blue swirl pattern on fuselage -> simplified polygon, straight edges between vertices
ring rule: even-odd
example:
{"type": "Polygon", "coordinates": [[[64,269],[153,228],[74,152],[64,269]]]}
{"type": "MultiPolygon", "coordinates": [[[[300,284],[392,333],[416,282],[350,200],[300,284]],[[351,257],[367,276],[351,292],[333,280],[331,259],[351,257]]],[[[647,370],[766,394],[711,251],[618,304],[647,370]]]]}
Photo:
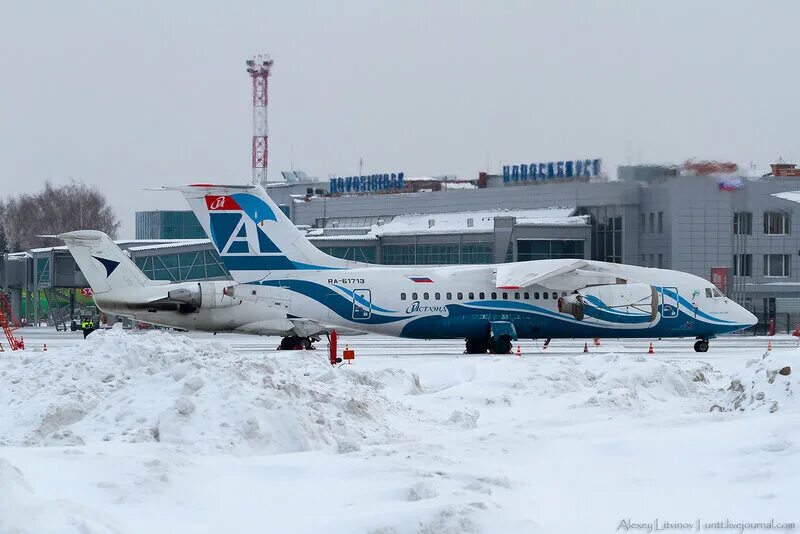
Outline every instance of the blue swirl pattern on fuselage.
{"type": "MultiPolygon", "coordinates": [[[[366,319],[353,320],[353,305],[352,301],[333,291],[330,287],[310,281],[290,279],[292,280],[269,280],[261,281],[260,285],[278,287],[289,290],[315,300],[323,306],[331,310],[341,317],[348,320],[362,324],[371,324],[375,325],[395,322],[410,318],[412,316],[391,316],[375,312],[383,309],[372,305],[372,313],[366,319]]],[[[367,305],[366,301],[362,298],[358,304],[367,305]]]]}
{"type": "Polygon", "coordinates": [[[377,306],[356,295],[357,304],[371,307],[372,313],[366,318],[353,319],[353,291],[339,286],[333,286],[350,297],[343,296],[328,286],[306,280],[285,279],[260,281],[262,285],[282,288],[312,299],[355,325],[383,325],[405,321],[400,333],[401,337],[428,339],[470,337],[488,330],[492,321],[511,321],[521,338],[557,337],[709,337],[742,329],[750,326],[716,318],[698,310],[696,316],[694,306],[681,297],[678,316],[666,318],[661,314],[663,305],[659,304],[656,320],[651,323],[649,315],[607,311],[590,306],[584,309],[599,315],[589,315],[600,322],[579,321],[570,315],[528,303],[504,300],[486,300],[444,305],[446,313],[407,314],[377,306]]]}

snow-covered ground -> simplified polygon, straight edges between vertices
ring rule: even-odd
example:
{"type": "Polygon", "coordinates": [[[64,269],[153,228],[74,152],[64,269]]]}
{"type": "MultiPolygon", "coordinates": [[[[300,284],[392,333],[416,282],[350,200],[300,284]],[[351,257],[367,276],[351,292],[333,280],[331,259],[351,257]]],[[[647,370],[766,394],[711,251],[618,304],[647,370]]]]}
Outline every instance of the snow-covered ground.
{"type": "Polygon", "coordinates": [[[229,335],[97,332],[84,341],[72,333],[25,329],[27,350],[0,354],[0,532],[210,532],[365,532],[387,534],[413,532],[598,532],[647,531],[637,523],[704,522],[799,522],[800,483],[800,349],[791,337],[772,337],[775,349],[765,357],[767,339],[744,336],[713,340],[708,354],[693,353],[691,340],[655,340],[656,355],[647,355],[647,341],[606,340],[582,354],[584,340],[554,341],[545,352],[534,342],[521,342],[522,356],[464,356],[459,341],[413,341],[367,336],[344,339],[357,351],[355,364],[330,368],[326,351],[276,352],[277,339],[229,335]]]}

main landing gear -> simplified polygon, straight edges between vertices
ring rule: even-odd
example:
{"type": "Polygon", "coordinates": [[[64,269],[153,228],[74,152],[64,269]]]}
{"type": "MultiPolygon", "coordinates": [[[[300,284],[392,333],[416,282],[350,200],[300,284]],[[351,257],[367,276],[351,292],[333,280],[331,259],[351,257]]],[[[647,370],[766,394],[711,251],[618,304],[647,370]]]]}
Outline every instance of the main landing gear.
{"type": "Polygon", "coordinates": [[[278,348],[280,350],[307,350],[313,348],[312,343],[317,340],[309,337],[288,336],[283,338],[278,348]]]}
{"type": "Polygon", "coordinates": [[[484,354],[488,351],[497,354],[507,354],[511,352],[512,346],[511,338],[504,336],[497,340],[494,340],[490,338],[467,338],[465,353],[468,354],[484,354]]]}
{"type": "Polygon", "coordinates": [[[706,339],[699,339],[695,342],[694,346],[694,350],[697,352],[707,352],[709,347],[709,341],[706,339]]]}

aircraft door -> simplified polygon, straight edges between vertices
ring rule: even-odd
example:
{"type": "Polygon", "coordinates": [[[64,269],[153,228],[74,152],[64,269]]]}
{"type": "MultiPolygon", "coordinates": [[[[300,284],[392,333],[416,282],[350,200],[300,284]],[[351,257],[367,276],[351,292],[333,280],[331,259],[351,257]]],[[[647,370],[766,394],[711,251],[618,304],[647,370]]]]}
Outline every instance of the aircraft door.
{"type": "Polygon", "coordinates": [[[663,318],[674,318],[678,317],[679,311],[679,304],[677,287],[665,287],[661,289],[662,308],[661,313],[663,318]]]}
{"type": "Polygon", "coordinates": [[[355,320],[365,320],[370,318],[371,314],[371,291],[368,289],[357,289],[353,291],[353,299],[352,318],[355,320]]]}

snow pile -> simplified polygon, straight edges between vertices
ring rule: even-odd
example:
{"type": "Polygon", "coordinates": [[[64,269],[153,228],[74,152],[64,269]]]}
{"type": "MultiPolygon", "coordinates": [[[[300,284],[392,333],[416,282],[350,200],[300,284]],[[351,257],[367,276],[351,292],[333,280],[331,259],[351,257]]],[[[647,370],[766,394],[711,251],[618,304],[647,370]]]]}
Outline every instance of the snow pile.
{"type": "Polygon", "coordinates": [[[721,401],[711,407],[711,411],[765,411],[771,413],[787,409],[795,410],[800,409],[800,375],[797,362],[800,361],[800,349],[789,351],[767,352],[762,357],[748,361],[745,370],[732,377],[730,384],[722,393],[721,401]]]}
{"type": "Polygon", "coordinates": [[[98,512],[65,500],[46,499],[35,495],[20,470],[4,459],[0,458],[0,532],[18,534],[48,532],[79,532],[85,534],[100,534],[122,532],[120,528],[114,526],[111,520],[98,512]]]}
{"type": "Polygon", "coordinates": [[[672,363],[641,355],[607,353],[565,358],[560,361],[556,370],[545,375],[547,392],[552,395],[583,393],[577,397],[583,399],[582,406],[603,406],[631,410],[643,410],[661,405],[672,399],[694,398],[707,392],[705,373],[711,370],[704,365],[693,371],[686,371],[672,363]]]}
{"type": "Polygon", "coordinates": [[[394,369],[363,373],[346,368],[331,369],[323,352],[237,353],[222,345],[163,332],[133,334],[117,329],[95,332],[78,348],[44,352],[20,351],[9,354],[0,362],[0,402],[6,415],[0,422],[0,445],[77,445],[100,441],[137,442],[161,442],[190,446],[196,449],[268,453],[292,452],[331,447],[342,452],[356,450],[363,444],[381,443],[402,438],[397,420],[414,416],[412,411],[387,397],[388,392],[417,393],[420,385],[415,375],[394,369]]]}

